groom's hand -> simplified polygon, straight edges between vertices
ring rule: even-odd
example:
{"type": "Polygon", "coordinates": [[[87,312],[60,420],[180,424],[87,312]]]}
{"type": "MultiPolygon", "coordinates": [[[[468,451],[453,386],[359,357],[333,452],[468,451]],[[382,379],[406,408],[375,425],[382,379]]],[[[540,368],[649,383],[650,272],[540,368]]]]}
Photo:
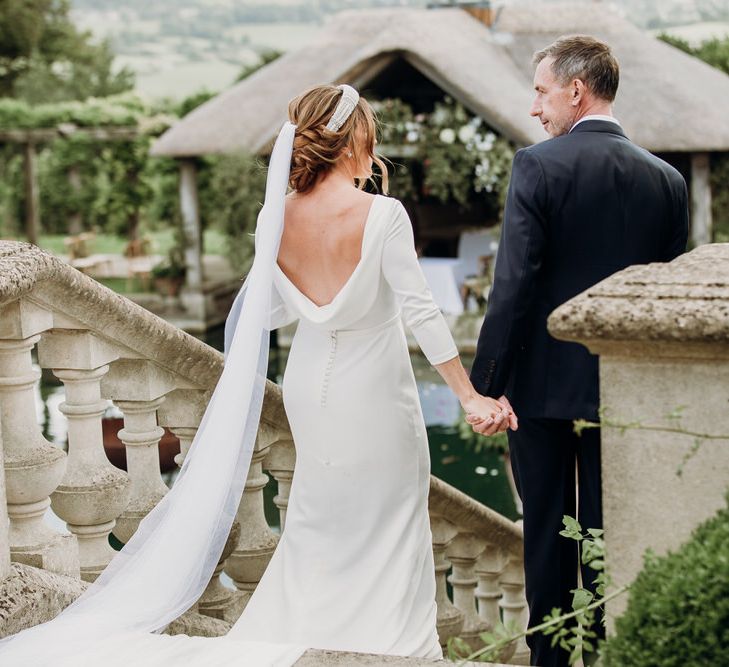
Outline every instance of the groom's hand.
{"type": "Polygon", "coordinates": [[[497,400],[509,410],[510,414],[508,420],[508,427],[515,432],[518,428],[518,419],[511,405],[506,396],[502,396],[497,400]]]}
{"type": "Polygon", "coordinates": [[[487,436],[493,435],[499,432],[504,432],[510,428],[515,431],[518,427],[518,421],[508,400],[504,395],[498,401],[499,407],[503,408],[499,412],[492,414],[488,419],[474,414],[467,414],[466,421],[471,425],[474,432],[487,436]]]}

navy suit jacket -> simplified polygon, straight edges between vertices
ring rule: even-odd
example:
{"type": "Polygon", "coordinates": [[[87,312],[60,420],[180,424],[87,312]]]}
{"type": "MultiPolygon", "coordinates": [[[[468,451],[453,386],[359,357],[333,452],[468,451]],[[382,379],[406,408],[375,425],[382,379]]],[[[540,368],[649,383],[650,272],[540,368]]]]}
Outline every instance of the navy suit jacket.
{"type": "Polygon", "coordinates": [[[629,141],[617,123],[590,119],[579,124],[568,134],[519,150],[514,159],[494,277],[486,316],[479,338],[470,377],[477,392],[497,398],[505,394],[519,417],[597,420],[599,402],[598,359],[580,344],[556,340],[547,332],[547,318],[556,307],[628,265],[670,261],[685,250],[688,232],[687,188],[684,179],[673,167],[629,141]]]}

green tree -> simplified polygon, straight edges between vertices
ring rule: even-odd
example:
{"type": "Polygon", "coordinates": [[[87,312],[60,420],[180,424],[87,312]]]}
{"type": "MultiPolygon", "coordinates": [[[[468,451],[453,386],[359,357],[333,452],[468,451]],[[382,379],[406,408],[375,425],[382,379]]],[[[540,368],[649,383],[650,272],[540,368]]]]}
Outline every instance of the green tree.
{"type": "Polygon", "coordinates": [[[135,83],[132,72],[125,68],[117,72],[113,70],[113,54],[108,43],[93,44],[90,32],[79,32],[69,17],[70,0],[0,0],[0,97],[20,97],[32,103],[103,97],[131,89],[135,83]]]}

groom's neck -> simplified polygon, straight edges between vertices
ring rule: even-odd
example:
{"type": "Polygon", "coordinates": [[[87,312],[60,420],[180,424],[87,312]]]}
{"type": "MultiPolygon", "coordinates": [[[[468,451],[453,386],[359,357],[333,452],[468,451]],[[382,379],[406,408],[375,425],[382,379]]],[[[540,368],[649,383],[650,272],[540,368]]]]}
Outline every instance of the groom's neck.
{"type": "Polygon", "coordinates": [[[573,125],[583,118],[589,115],[596,115],[613,116],[612,103],[601,99],[594,99],[587,101],[578,108],[577,114],[574,119],[573,125]]]}

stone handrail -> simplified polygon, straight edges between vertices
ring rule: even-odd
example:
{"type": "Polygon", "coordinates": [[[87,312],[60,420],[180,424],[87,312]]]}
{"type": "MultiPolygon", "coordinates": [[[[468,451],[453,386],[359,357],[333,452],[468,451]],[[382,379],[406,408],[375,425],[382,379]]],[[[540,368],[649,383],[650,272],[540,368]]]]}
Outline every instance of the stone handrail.
{"type": "MultiPolygon", "coordinates": [[[[18,588],[18,577],[28,579],[36,567],[46,571],[37,585],[44,590],[52,586],[49,580],[94,580],[114,555],[107,541],[111,532],[123,542],[129,539],[144,516],[168,491],[158,469],[158,446],[166,425],[181,441],[181,453],[175,460],[181,464],[224,364],[222,354],[31,244],[0,241],[0,460],[4,465],[7,490],[7,515],[0,485],[0,611],[3,581],[18,588]],[[32,364],[32,350],[37,347],[38,366],[52,371],[64,384],[66,400],[59,407],[68,419],[68,454],[45,440],[36,421],[33,390],[41,373],[32,364]],[[118,433],[127,453],[127,473],[111,465],[104,454],[100,421],[110,399],[124,413],[124,426],[118,433]],[[66,523],[71,534],[56,533],[42,519],[49,505],[66,523]]],[[[526,624],[521,527],[434,477],[431,481],[430,508],[437,582],[438,624],[441,641],[459,635],[477,648],[479,634],[502,620],[526,624]],[[452,601],[447,594],[446,579],[453,585],[452,601]]],[[[280,535],[265,519],[263,492],[271,477],[275,479],[281,530],[285,527],[286,509],[295,463],[295,452],[278,385],[268,382],[256,446],[237,518],[213,579],[194,608],[169,626],[168,632],[223,635],[240,614],[267,565],[280,535]],[[220,576],[224,570],[238,590],[221,585],[220,576]]],[[[501,655],[520,664],[529,656],[522,642],[501,655]]],[[[16,609],[14,624],[5,623],[0,613],[0,636],[23,626],[23,611],[16,609]]],[[[55,612],[82,589],[77,585],[55,599],[55,612]]],[[[26,625],[43,619],[37,614],[26,617],[26,625]]]]}

